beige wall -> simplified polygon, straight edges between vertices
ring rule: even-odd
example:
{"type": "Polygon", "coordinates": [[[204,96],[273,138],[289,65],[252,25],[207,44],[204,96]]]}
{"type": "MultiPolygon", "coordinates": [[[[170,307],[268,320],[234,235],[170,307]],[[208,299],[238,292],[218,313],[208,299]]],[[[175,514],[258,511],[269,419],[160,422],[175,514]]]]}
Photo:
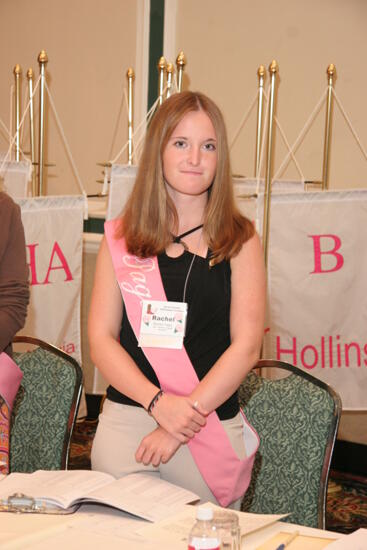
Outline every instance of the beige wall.
{"type": "MultiPolygon", "coordinates": [[[[188,59],[185,82],[187,87],[205,92],[218,102],[225,114],[230,138],[234,135],[241,119],[251,104],[257,89],[257,68],[261,63],[268,67],[274,57],[279,63],[279,79],[277,115],[290,143],[296,139],[327,85],[326,68],[332,61],[336,66],[338,74],[335,89],[367,151],[367,108],[365,98],[367,74],[364,70],[367,41],[366,27],[367,17],[367,3],[363,0],[259,0],[255,2],[251,0],[177,0],[176,33],[175,50],[184,50],[188,59]]],[[[330,188],[367,187],[366,161],[357,147],[339,111],[335,109],[335,121],[333,131],[330,176],[330,188]]],[[[315,124],[311,129],[297,157],[306,179],[321,179],[322,169],[324,125],[325,111],[324,106],[315,124]]],[[[254,175],[254,155],[256,123],[256,112],[254,111],[233,150],[233,172],[250,176],[254,175]]],[[[286,153],[278,132],[276,142],[275,168],[279,167],[286,153]]],[[[291,164],[284,177],[290,178],[299,175],[291,164]]]]}
{"type": "MultiPolygon", "coordinates": [[[[21,65],[23,72],[23,90],[25,90],[27,68],[32,67],[37,78],[39,73],[37,58],[40,51],[45,48],[49,58],[47,80],[61,121],[84,186],[88,193],[98,192],[102,187],[95,180],[101,178],[101,169],[96,163],[110,159],[121,147],[127,138],[125,110],[118,119],[126,80],[125,74],[129,66],[136,66],[136,37],[138,1],[132,0],[2,0],[0,7],[1,24],[0,49],[1,53],[0,62],[1,81],[0,94],[0,118],[9,125],[9,90],[14,81],[13,68],[17,62],[21,65]]],[[[48,194],[78,194],[78,187],[56,126],[55,120],[49,109],[48,115],[47,160],[56,163],[56,167],[47,169],[48,182],[47,189],[48,194]]],[[[28,119],[24,136],[24,149],[29,151],[28,138],[28,119]]],[[[6,142],[1,134],[0,150],[6,149],[6,142]]]]}
{"type": "MultiPolygon", "coordinates": [[[[338,74],[335,89],[364,145],[367,150],[367,109],[364,97],[367,81],[367,74],[363,69],[367,40],[365,30],[367,3],[363,0],[280,0],[276,2],[241,0],[166,0],[166,19],[170,26],[168,50],[172,52],[185,51],[188,61],[184,85],[209,93],[219,104],[225,113],[230,140],[256,94],[258,66],[277,58],[280,69],[277,115],[290,143],[295,140],[326,87],[326,66],[334,61],[338,74]]],[[[143,0],[31,0],[2,0],[0,10],[2,22],[0,68],[3,80],[0,89],[0,118],[9,125],[9,90],[14,81],[12,71],[17,62],[23,69],[23,92],[26,87],[25,72],[31,65],[38,77],[37,55],[44,48],[49,55],[48,82],[78,169],[87,192],[97,192],[102,188],[95,180],[101,178],[101,169],[95,163],[112,158],[126,140],[126,112],[120,113],[126,70],[131,64],[138,71],[135,89],[138,96],[147,71],[136,61],[147,33],[139,32],[139,9],[148,3],[143,0]]],[[[340,112],[336,107],[333,131],[330,179],[330,188],[367,187],[366,162],[352,137],[340,112]]],[[[47,169],[49,194],[78,193],[78,188],[53,117],[49,112],[48,123],[48,160],[57,163],[56,167],[47,169]]],[[[320,179],[322,171],[324,116],[324,107],[296,155],[306,179],[320,179]]],[[[256,114],[254,109],[233,150],[233,172],[253,176],[256,114]]],[[[279,165],[287,152],[277,132],[275,168],[279,165]]],[[[290,178],[299,175],[291,163],[283,176],[290,178]]],[[[28,149],[28,123],[24,135],[24,148],[28,149]]],[[[0,132],[0,150],[6,149],[6,142],[0,132]]]]}

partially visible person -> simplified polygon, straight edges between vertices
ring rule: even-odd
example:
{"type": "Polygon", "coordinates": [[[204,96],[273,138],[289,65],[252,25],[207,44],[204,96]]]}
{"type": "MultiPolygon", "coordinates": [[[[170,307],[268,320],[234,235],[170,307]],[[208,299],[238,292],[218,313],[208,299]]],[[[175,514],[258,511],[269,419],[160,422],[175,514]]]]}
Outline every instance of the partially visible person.
{"type": "Polygon", "coordinates": [[[9,358],[12,354],[12,341],[14,336],[25,324],[27,309],[29,298],[28,269],[26,261],[26,254],[24,230],[21,219],[20,208],[7,194],[0,192],[0,367],[4,376],[0,376],[0,473],[8,473],[9,445],[9,425],[11,405],[8,396],[13,394],[20,381],[19,371],[9,358]],[[14,379],[9,381],[9,377],[14,379]]]}
{"type": "Polygon", "coordinates": [[[29,296],[28,267],[26,261],[26,254],[24,230],[21,219],[20,208],[7,194],[0,192],[0,224],[1,228],[0,235],[0,353],[4,351],[11,356],[11,343],[14,336],[25,324],[29,296]]]}

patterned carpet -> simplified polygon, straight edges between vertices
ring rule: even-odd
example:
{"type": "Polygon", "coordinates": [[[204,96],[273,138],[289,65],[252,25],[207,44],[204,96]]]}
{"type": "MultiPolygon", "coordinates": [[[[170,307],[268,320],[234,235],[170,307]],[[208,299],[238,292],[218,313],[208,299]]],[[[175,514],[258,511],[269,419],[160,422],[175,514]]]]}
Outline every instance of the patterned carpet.
{"type": "MultiPolygon", "coordinates": [[[[344,533],[349,533],[361,527],[367,528],[367,477],[356,476],[332,470],[330,474],[327,502],[326,529],[344,533]]],[[[77,423],[73,435],[71,447],[69,469],[90,469],[90,453],[94,435],[97,427],[97,420],[85,420],[77,423]]]]}
{"type": "Polygon", "coordinates": [[[337,531],[343,533],[350,533],[361,527],[367,528],[367,477],[363,477],[332,470],[330,474],[327,502],[326,527],[331,530],[337,531]]]}
{"type": "Polygon", "coordinates": [[[91,469],[90,456],[93,439],[98,425],[98,420],[84,420],[76,423],[72,437],[71,443],[69,465],[69,469],[91,469]]]}

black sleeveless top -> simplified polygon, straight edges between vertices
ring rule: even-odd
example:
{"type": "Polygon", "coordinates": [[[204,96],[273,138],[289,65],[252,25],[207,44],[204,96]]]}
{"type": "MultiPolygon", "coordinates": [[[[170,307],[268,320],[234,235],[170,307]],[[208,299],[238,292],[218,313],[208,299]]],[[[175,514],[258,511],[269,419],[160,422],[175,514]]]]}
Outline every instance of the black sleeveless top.
{"type": "MultiPolygon", "coordinates": [[[[231,276],[230,265],[228,261],[223,261],[210,268],[208,259],[196,255],[188,279],[186,291],[186,301],[188,305],[188,311],[184,346],[200,381],[230,345],[230,321],[229,317],[231,293],[231,276]]],[[[158,263],[167,300],[182,302],[185,282],[193,256],[189,251],[185,251],[179,258],[171,258],[164,253],[158,256],[158,263]]],[[[137,340],[125,312],[124,311],[120,335],[120,343],[129,354],[146,377],[159,387],[159,383],[156,375],[141,349],[137,344],[137,340]]],[[[229,419],[236,415],[239,409],[237,391],[216,410],[221,420],[229,419]]],[[[110,386],[107,390],[107,397],[114,402],[137,406],[142,406],[110,386]]],[[[172,365],[173,372],[176,367],[172,365]]]]}

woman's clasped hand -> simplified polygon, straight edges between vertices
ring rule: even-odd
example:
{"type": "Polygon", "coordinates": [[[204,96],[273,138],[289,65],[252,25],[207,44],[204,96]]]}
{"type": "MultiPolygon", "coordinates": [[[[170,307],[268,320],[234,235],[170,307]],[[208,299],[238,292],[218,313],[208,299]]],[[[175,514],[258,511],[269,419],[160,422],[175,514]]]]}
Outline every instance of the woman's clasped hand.
{"type": "Polygon", "coordinates": [[[151,464],[156,467],[169,461],[181,445],[186,443],[198,433],[206,424],[206,418],[208,414],[199,404],[188,397],[175,396],[170,394],[164,393],[153,408],[151,414],[158,424],[158,427],[152,432],[143,438],[136,452],[135,456],[137,461],[147,465],[151,464]]]}
{"type": "Polygon", "coordinates": [[[161,463],[163,464],[167,463],[181,446],[181,442],[159,425],[155,430],[143,438],[135,454],[136,461],[147,466],[150,464],[157,468],[161,463]]]}
{"type": "Polygon", "coordinates": [[[188,397],[182,397],[164,393],[152,410],[152,415],[156,422],[181,443],[185,443],[192,438],[206,425],[206,417],[209,413],[201,408],[199,404],[188,397]]]}

